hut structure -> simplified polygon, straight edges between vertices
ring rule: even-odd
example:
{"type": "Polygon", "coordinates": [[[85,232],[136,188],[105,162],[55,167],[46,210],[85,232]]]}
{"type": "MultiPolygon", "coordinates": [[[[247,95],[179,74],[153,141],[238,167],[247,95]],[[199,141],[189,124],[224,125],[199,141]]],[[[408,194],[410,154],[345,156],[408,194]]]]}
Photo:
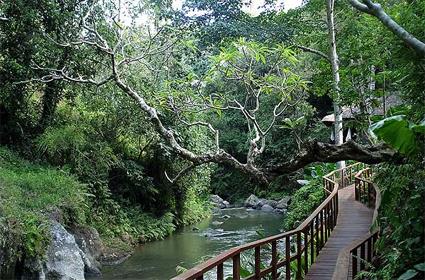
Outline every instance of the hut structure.
{"type": "MultiPolygon", "coordinates": [[[[343,141],[354,140],[358,137],[358,127],[356,127],[356,120],[358,120],[365,116],[386,117],[391,108],[402,104],[401,99],[395,94],[391,94],[393,95],[386,96],[381,99],[370,99],[366,101],[364,106],[344,106],[342,110],[344,133],[343,132],[344,137],[343,141]]],[[[333,128],[335,121],[335,116],[333,113],[323,117],[321,121],[327,126],[333,128]]],[[[330,142],[333,143],[335,142],[334,129],[331,129],[330,142]]]]}

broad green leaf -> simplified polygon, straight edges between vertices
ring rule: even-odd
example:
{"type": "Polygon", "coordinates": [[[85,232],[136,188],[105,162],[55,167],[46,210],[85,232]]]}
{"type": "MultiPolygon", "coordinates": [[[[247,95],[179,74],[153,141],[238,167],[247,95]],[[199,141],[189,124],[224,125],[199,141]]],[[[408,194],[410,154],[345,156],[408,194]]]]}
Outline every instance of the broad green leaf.
{"type": "Polygon", "coordinates": [[[416,265],[415,264],[414,268],[420,271],[421,271],[425,272],[425,263],[421,263],[416,265]]]}
{"type": "Polygon", "coordinates": [[[418,273],[418,271],[411,269],[408,270],[399,277],[398,280],[406,280],[411,279],[417,275],[418,273]]]}
{"type": "Polygon", "coordinates": [[[416,125],[412,125],[412,128],[414,132],[419,133],[425,133],[425,118],[420,124],[416,125]]]}
{"type": "Polygon", "coordinates": [[[383,140],[392,147],[397,150],[401,153],[407,155],[411,155],[416,151],[417,147],[414,131],[411,128],[410,124],[406,119],[404,115],[397,115],[382,120],[372,125],[370,129],[374,135],[383,140]]]}

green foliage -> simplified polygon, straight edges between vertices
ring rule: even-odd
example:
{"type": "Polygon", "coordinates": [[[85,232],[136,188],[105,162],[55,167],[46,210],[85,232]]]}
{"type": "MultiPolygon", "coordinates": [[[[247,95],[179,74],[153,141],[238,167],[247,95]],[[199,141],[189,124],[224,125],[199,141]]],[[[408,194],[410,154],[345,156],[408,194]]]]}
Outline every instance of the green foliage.
{"type": "Polygon", "coordinates": [[[160,217],[156,217],[150,214],[145,213],[140,208],[132,206],[125,207],[115,202],[111,202],[108,208],[101,208],[99,212],[90,217],[90,224],[97,228],[102,237],[106,240],[113,240],[116,238],[124,239],[127,243],[127,245],[134,245],[151,241],[163,239],[175,230],[175,226],[173,222],[174,216],[170,213],[166,213],[160,217]]]}
{"type": "Polygon", "coordinates": [[[419,145],[420,141],[420,134],[424,135],[425,129],[425,120],[418,125],[413,124],[408,121],[404,115],[397,115],[382,120],[372,125],[370,129],[374,135],[383,140],[392,147],[401,153],[407,155],[412,155],[418,152],[423,147],[419,145]]]}
{"type": "MultiPolygon", "coordinates": [[[[83,46],[76,48],[60,48],[45,38],[45,34],[58,41],[74,40],[86,35],[80,31],[81,15],[92,1],[40,1],[19,0],[0,2],[0,16],[10,19],[0,21],[0,142],[14,146],[36,162],[46,162],[67,172],[23,162],[5,150],[0,149],[0,200],[0,232],[5,240],[14,240],[14,244],[22,243],[27,255],[41,254],[47,244],[45,214],[57,207],[61,210],[67,223],[91,223],[111,245],[118,240],[131,244],[163,238],[178,226],[195,222],[209,214],[208,195],[212,191],[233,202],[252,194],[277,198],[293,189],[292,178],[281,176],[265,190],[245,175],[224,166],[203,166],[189,173],[175,184],[169,184],[163,173],[176,174],[188,164],[166,146],[138,106],[115,86],[109,84],[97,88],[83,87],[58,81],[47,84],[15,83],[48,73],[36,73],[30,66],[36,63],[42,66],[64,68],[70,76],[89,78],[108,75],[110,71],[110,60],[83,46]]],[[[266,150],[255,161],[260,168],[287,160],[302,149],[304,143],[311,140],[327,140],[329,130],[316,120],[333,109],[323,96],[333,97],[332,78],[328,62],[288,46],[299,44],[327,52],[326,26],[323,22],[325,6],[321,0],[306,1],[305,5],[288,13],[275,12],[268,0],[265,12],[254,18],[243,11],[244,1],[187,0],[183,10],[195,12],[188,16],[171,10],[171,1],[151,0],[129,6],[132,19],[141,8],[154,17],[162,33],[157,36],[147,35],[143,28],[123,25],[110,18],[119,8],[112,2],[102,0],[91,19],[111,45],[116,42],[116,34],[110,29],[112,21],[119,27],[128,43],[115,55],[119,59],[145,49],[147,55],[137,63],[122,63],[120,76],[156,108],[163,124],[174,132],[179,143],[197,153],[212,150],[213,142],[207,129],[182,126],[177,117],[183,117],[190,121],[207,121],[220,131],[220,146],[242,162],[246,160],[248,137],[253,134],[240,112],[230,112],[225,108],[234,100],[248,104],[253,101],[252,94],[258,92],[261,105],[255,118],[261,127],[267,128],[276,102],[294,103],[277,119],[266,140],[266,150]],[[215,109],[195,111],[187,103],[205,103],[215,109]],[[170,106],[171,101],[183,106],[170,106]]],[[[396,116],[377,123],[373,128],[377,136],[411,158],[422,158],[424,124],[412,125],[422,121],[425,111],[424,59],[419,57],[373,17],[353,11],[347,1],[336,1],[341,82],[340,104],[360,108],[360,113],[351,124],[362,134],[376,117],[369,115],[381,99],[392,93],[402,99],[406,117],[396,116]],[[369,88],[371,80],[376,81],[376,90],[369,88]]],[[[391,170],[397,175],[379,177],[384,188],[381,221],[384,229],[381,247],[385,259],[383,269],[376,272],[382,280],[403,274],[421,276],[420,243],[418,214],[423,197],[421,164],[391,170]]],[[[295,193],[285,225],[289,229],[308,216],[324,198],[320,179],[333,166],[316,165],[306,170],[305,177],[311,182],[295,193]]],[[[404,1],[382,0],[381,4],[395,20],[420,39],[424,39],[425,1],[404,1]]],[[[10,255],[22,254],[16,246],[10,246],[10,255]]],[[[247,112],[255,111],[254,106],[247,106],[247,112]]]]}
{"type": "Polygon", "coordinates": [[[379,222],[381,229],[381,234],[377,245],[380,261],[376,266],[375,272],[378,279],[390,279],[403,274],[402,279],[410,279],[405,277],[409,277],[418,272],[423,266],[422,262],[425,255],[425,250],[423,234],[424,230],[424,219],[423,219],[425,195],[425,175],[423,163],[411,163],[400,166],[386,165],[379,168],[376,176],[375,181],[380,188],[382,193],[382,197],[381,206],[379,210],[379,222]]]}
{"type": "Polygon", "coordinates": [[[21,159],[7,149],[0,147],[0,248],[5,251],[8,256],[6,266],[12,264],[14,260],[24,255],[28,257],[43,256],[50,237],[48,233],[49,221],[49,215],[59,212],[67,224],[84,223],[87,209],[87,199],[86,188],[68,173],[51,168],[33,164],[21,159]]]}
{"type": "Polygon", "coordinates": [[[399,277],[398,276],[398,280],[406,280],[414,278],[418,273],[417,271],[413,269],[410,269],[408,270],[399,277]]]}
{"type": "Polygon", "coordinates": [[[285,217],[284,224],[284,228],[288,230],[292,229],[296,227],[306,218],[311,214],[314,210],[323,200],[325,196],[325,193],[322,187],[321,179],[315,179],[310,181],[308,185],[302,187],[296,191],[292,197],[291,203],[288,208],[288,213],[285,217]]]}
{"type": "Polygon", "coordinates": [[[322,177],[331,171],[335,169],[335,164],[315,164],[305,170],[305,177],[309,182],[308,184],[296,190],[292,197],[291,202],[288,208],[288,212],[284,221],[284,229],[289,230],[295,228],[317,208],[323,201],[325,197],[325,192],[322,183],[322,177]]]}

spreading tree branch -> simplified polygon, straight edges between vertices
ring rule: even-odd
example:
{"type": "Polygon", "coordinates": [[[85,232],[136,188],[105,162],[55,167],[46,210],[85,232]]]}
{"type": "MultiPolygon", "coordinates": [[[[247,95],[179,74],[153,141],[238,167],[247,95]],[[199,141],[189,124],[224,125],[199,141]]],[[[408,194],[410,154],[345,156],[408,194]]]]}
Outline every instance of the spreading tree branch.
{"type": "Polygon", "coordinates": [[[306,143],[301,152],[292,159],[286,162],[265,169],[264,171],[272,178],[277,176],[294,172],[312,163],[319,162],[326,162],[330,163],[345,160],[353,160],[365,163],[372,164],[400,159],[400,156],[392,149],[385,145],[368,146],[359,144],[350,140],[340,145],[328,144],[329,143],[314,142],[306,143]]]}
{"type": "Polygon", "coordinates": [[[352,6],[362,12],[366,13],[375,17],[379,20],[392,32],[402,40],[409,46],[413,48],[416,52],[422,56],[425,56],[425,43],[421,41],[407,31],[401,26],[397,23],[387,14],[379,3],[375,3],[370,0],[349,0],[352,6]]]}
{"type": "MultiPolygon", "coordinates": [[[[57,80],[63,80],[74,83],[80,83],[92,85],[98,87],[111,83],[118,87],[124,93],[134,100],[139,108],[148,116],[155,130],[176,155],[189,162],[188,166],[184,168],[173,178],[165,174],[170,182],[174,183],[185,174],[197,166],[209,163],[214,163],[226,165],[236,169],[254,178],[259,182],[266,184],[277,176],[295,171],[313,162],[331,162],[351,159],[371,163],[387,160],[393,156],[394,152],[385,147],[365,147],[352,142],[348,142],[338,146],[321,143],[308,144],[294,159],[273,167],[261,168],[255,166],[253,158],[262,153],[265,145],[265,135],[271,130],[267,128],[264,132],[257,121],[255,114],[259,105],[258,92],[250,95],[255,97],[254,110],[238,102],[234,102],[237,106],[229,105],[225,108],[240,110],[244,115],[249,123],[253,125],[256,135],[251,141],[250,154],[246,163],[240,162],[233,156],[219,147],[218,138],[218,131],[206,122],[185,123],[189,125],[198,125],[208,127],[216,136],[216,150],[198,154],[186,148],[178,141],[172,128],[167,127],[162,121],[156,108],[150,104],[144,97],[150,94],[134,88],[126,80],[121,68],[132,62],[142,62],[144,56],[151,57],[152,53],[149,42],[146,52],[130,57],[123,50],[124,40],[118,29],[117,41],[113,47],[109,47],[108,42],[93,26],[87,26],[85,20],[83,22],[85,31],[91,34],[92,41],[85,39],[71,43],[60,43],[53,40],[57,45],[64,47],[76,47],[83,45],[94,48],[105,56],[105,61],[109,61],[110,73],[106,77],[99,80],[78,75],[70,75],[66,69],[57,69],[35,65],[34,68],[48,74],[40,78],[30,80],[46,83],[57,80]],[[261,140],[261,147],[256,146],[261,140]]],[[[282,114],[287,106],[296,106],[296,102],[281,104],[274,108],[274,117],[272,123],[276,122],[276,117],[282,114]]],[[[251,84],[247,84],[251,92],[255,92],[251,84]]],[[[281,90],[287,90],[284,86],[281,90]]]]}

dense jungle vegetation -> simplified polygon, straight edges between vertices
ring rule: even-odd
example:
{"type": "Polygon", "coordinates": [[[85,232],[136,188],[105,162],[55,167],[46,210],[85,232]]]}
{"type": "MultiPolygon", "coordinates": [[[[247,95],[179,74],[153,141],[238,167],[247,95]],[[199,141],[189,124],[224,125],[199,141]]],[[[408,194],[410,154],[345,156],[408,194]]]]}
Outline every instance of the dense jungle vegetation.
{"type": "Polygon", "coordinates": [[[381,233],[378,249],[379,256],[368,275],[372,279],[423,279],[425,262],[424,230],[425,208],[425,0],[304,0],[300,6],[289,11],[284,9],[285,1],[264,1],[260,9],[248,8],[246,1],[238,0],[215,1],[209,0],[164,1],[160,0],[120,1],[70,0],[0,0],[0,275],[9,273],[26,260],[42,258],[50,241],[48,229],[51,220],[56,219],[69,230],[79,225],[97,229],[108,252],[129,253],[135,245],[164,238],[178,228],[201,220],[211,214],[210,194],[217,194],[232,203],[240,203],[251,194],[266,198],[278,198],[284,195],[294,195],[286,218],[281,227],[288,229],[307,216],[322,201],[321,176],[334,169],[336,161],[355,160],[376,164],[376,181],[383,194],[378,221],[381,233]],[[368,3],[379,3],[387,15],[409,33],[409,39],[398,34],[379,19],[378,13],[365,11],[368,3]],[[335,124],[351,130],[351,139],[341,139],[338,132],[330,139],[332,128],[320,120],[333,113],[335,124]],[[300,179],[309,180],[310,184],[301,187],[295,182],[300,179]]]}

